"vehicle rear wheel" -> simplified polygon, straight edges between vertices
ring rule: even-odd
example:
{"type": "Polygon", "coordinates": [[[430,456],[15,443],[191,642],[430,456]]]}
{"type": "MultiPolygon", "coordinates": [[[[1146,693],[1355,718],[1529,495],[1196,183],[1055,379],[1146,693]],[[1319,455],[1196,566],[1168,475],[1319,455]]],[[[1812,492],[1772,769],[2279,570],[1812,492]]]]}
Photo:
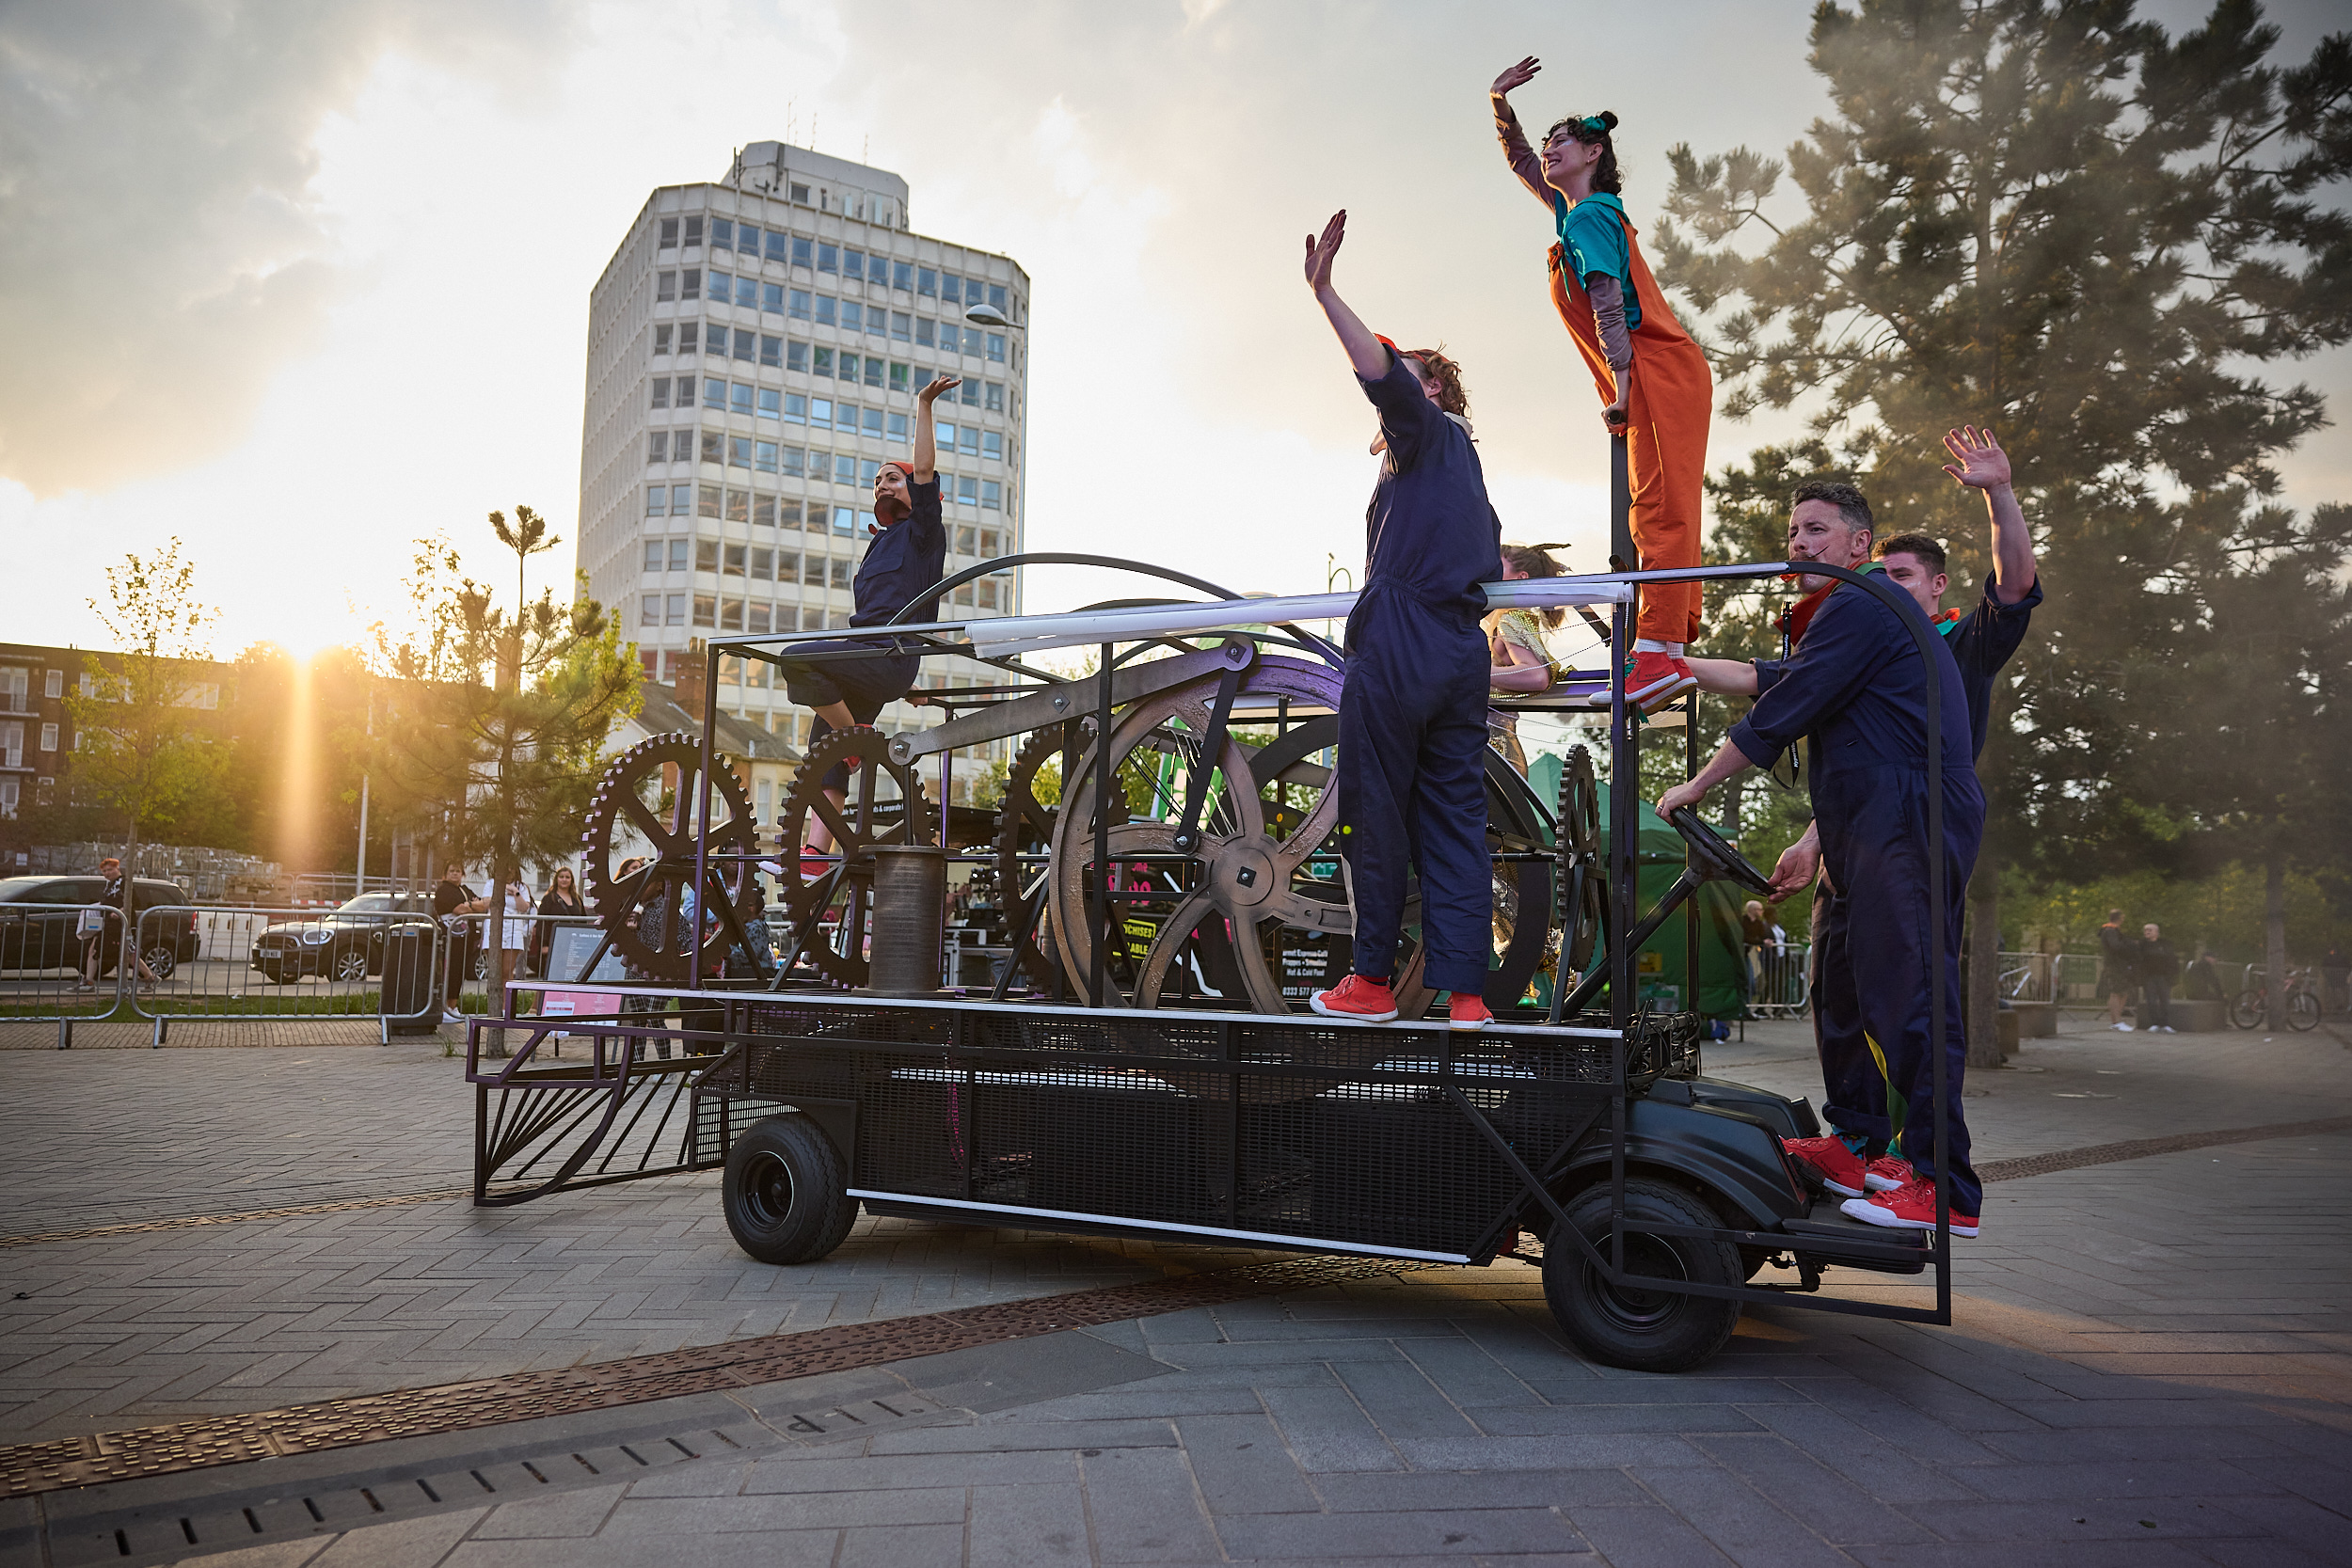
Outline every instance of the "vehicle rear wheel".
{"type": "MultiPolygon", "coordinates": [[[[1556,1321],[1581,1353],[1598,1362],[1627,1369],[1661,1372],[1685,1370],[1711,1358],[1729,1338],[1741,1311],[1737,1302],[1611,1284],[1567,1237],[1554,1237],[1545,1248],[1544,1277],[1546,1299],[1556,1321]]],[[[1625,1272],[1629,1275],[1719,1286],[1739,1286],[1747,1275],[1734,1244],[1677,1236],[1651,1236],[1629,1228],[1644,1220],[1677,1227],[1717,1227],[1721,1218],[1692,1194],[1663,1181],[1636,1178],[1626,1181],[1625,1272]]],[[[1611,1188],[1603,1182],[1588,1188],[1566,1206],[1569,1218],[1605,1258],[1610,1251],[1611,1188]]]]}
{"type": "Polygon", "coordinates": [[[2298,1032],[2307,1032],[2316,1027],[2320,1019],[2320,1008],[2317,997],[2310,991],[2293,993],[2289,999],[2288,1021],[2290,1027],[2298,1032]]]}
{"type": "Polygon", "coordinates": [[[2231,1002],[2230,1014],[2232,1022],[2240,1029],[2252,1030],[2262,1025],[2265,1007],[2265,1001],[2263,992],[2249,990],[2240,991],[2231,1002]]]}
{"type": "Polygon", "coordinates": [[[360,949],[352,949],[338,955],[334,961],[333,972],[336,979],[346,982],[361,982],[367,978],[370,971],[367,952],[360,949]]]}
{"type": "Polygon", "coordinates": [[[168,981],[176,971],[178,960],[177,949],[169,943],[160,943],[149,948],[143,955],[146,964],[158,981],[168,981]]]}
{"type": "Polygon", "coordinates": [[[832,1253],[848,1234],[855,1218],[858,1204],[847,1196],[847,1173],[842,1157],[829,1137],[810,1119],[796,1112],[763,1118],[743,1133],[729,1151],[723,1180],[723,1208],[729,1229],[743,1251],[764,1263],[787,1264],[813,1261],[832,1253]]]}

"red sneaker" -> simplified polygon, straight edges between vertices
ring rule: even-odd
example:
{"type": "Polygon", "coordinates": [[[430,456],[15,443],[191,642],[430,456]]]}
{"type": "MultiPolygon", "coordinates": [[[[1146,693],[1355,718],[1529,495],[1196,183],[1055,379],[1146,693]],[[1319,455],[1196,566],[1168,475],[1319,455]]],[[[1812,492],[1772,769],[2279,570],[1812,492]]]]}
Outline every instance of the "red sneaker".
{"type": "Polygon", "coordinates": [[[1399,1016],[1395,999],[1388,984],[1351,974],[1330,990],[1313,993],[1310,1000],[1311,1010],[1322,1016],[1367,1022],[1389,1022],[1399,1016]]]}
{"type": "Polygon", "coordinates": [[[1801,1173],[1810,1176],[1830,1191],[1844,1196],[1859,1198],[1868,1190],[1867,1171],[1859,1156],[1837,1135],[1783,1141],[1786,1151],[1798,1163],[1801,1173]]]}
{"type": "Polygon", "coordinates": [[[1449,1004],[1449,1022],[1452,1029],[1458,1031],[1474,1031],[1482,1029],[1493,1020],[1493,1015],[1481,997],[1472,993],[1452,993],[1449,1004]]]}
{"type": "Polygon", "coordinates": [[[1656,651],[1636,651],[1627,676],[1627,701],[1645,712],[1653,711],[1697,687],[1696,678],[1682,658],[1656,651]]]}
{"type": "MultiPolygon", "coordinates": [[[[1868,1197],[1854,1197],[1841,1205],[1841,1211],[1850,1218],[1886,1227],[1932,1230],[1936,1227],[1935,1183],[1915,1176],[1914,1180],[1898,1188],[1868,1197]]],[[[1948,1215],[1949,1230],[1955,1236],[1972,1238],[1979,1233],[1979,1216],[1963,1213],[1954,1208],[1948,1215]]]]}
{"type": "Polygon", "coordinates": [[[1887,1152],[1869,1162],[1865,1172],[1865,1186],[1873,1193],[1897,1189],[1916,1179],[1915,1170],[1908,1161],[1887,1152]]]}

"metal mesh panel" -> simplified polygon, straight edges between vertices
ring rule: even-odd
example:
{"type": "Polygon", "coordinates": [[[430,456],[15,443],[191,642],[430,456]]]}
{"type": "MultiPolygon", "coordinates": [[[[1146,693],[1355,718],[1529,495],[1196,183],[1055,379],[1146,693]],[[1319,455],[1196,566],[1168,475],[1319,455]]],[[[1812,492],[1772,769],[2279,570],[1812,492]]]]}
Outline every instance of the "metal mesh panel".
{"type": "MultiPolygon", "coordinates": [[[[756,1004],[739,1056],[705,1077],[704,1095],[739,1100],[724,1125],[737,1130],[802,1096],[856,1102],[854,1185],[868,1191],[1125,1221],[1326,1241],[1364,1247],[1470,1254],[1523,1195],[1509,1163],[1446,1090],[1445,1076],[1526,1164],[1540,1169],[1561,1153],[1581,1117],[1613,1093],[1612,1037],[1502,1030],[1469,1040],[1439,1028],[1366,1030],[1313,1019],[924,1006],[836,998],[756,1004]]],[[[1661,1073],[1696,1071],[1700,1022],[1692,1017],[1645,1018],[1626,1046],[1627,1087],[1635,1093],[1661,1073]]],[[[715,1114],[697,1117],[697,1151],[723,1155],[715,1114]]]]}

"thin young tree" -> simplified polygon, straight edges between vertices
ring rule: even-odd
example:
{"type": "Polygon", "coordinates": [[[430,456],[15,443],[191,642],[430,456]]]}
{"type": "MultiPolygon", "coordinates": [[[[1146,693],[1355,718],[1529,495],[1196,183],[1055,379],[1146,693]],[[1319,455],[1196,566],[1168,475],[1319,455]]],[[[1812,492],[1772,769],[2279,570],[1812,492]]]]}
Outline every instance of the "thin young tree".
{"type": "Polygon", "coordinates": [[[80,800],[119,814],[126,842],[122,857],[128,876],[136,878],[141,837],[183,815],[216,805],[227,751],[198,719],[205,689],[217,681],[205,667],[218,611],[197,597],[194,564],[183,558],[176,536],[144,558],[133,551],[105,572],[106,595],[87,602],[117,650],[84,657],[84,687],[67,691],[66,704],[76,736],[70,786],[80,800]]]}
{"type": "MultiPolygon", "coordinates": [[[[2273,63],[2279,35],[2251,0],[2221,0],[2201,26],[2174,40],[2120,0],[1868,0],[1815,8],[1809,58],[1835,107],[1778,161],[1743,148],[1710,157],[1677,147],[1660,271],[1702,308],[1726,413],[1798,409],[1839,467],[1865,476],[1883,526],[1947,536],[1964,567],[1985,535],[1981,519],[1938,472],[1940,431],[1961,421],[1992,426],[2011,454],[2051,598],[1995,691],[1992,734],[1980,766],[1992,812],[1971,894],[1970,942],[1982,955],[1997,951],[1999,866],[2076,877],[2182,852],[2144,764],[2188,741],[2153,673],[2188,661],[2217,633],[2211,611],[2221,583],[2277,552],[2344,556],[2352,520],[2330,510],[2300,517],[2259,503],[2277,490],[2276,457],[2327,422],[2317,391],[2271,380],[2267,366],[2352,339],[2352,221],[2320,196],[2352,169],[2352,36],[2331,35],[2301,64],[2273,63]]],[[[1992,1054],[1995,964],[1974,964],[1970,983],[1971,1058],[1992,1054]]]]}

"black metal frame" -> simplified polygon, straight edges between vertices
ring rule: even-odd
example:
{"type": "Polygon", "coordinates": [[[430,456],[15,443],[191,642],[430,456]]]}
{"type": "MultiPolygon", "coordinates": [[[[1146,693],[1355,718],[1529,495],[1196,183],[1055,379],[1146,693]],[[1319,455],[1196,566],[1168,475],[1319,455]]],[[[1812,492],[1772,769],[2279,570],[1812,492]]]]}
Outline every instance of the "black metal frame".
{"type": "MultiPolygon", "coordinates": [[[[1454,1071],[1451,1034],[1436,1044],[1441,1069],[1428,1080],[1509,1164],[1522,1191],[1517,1203],[1489,1227],[1498,1233],[1530,1204],[1549,1215],[1555,1241],[1563,1233],[1610,1282],[1651,1291],[1748,1302],[1790,1301],[1804,1307],[1902,1321],[1942,1323],[1950,1323],[1949,1173],[1946,1132],[1950,1092],[1943,1042],[1946,990],[1942,955],[1946,932],[1940,685],[1934,677],[1935,641],[1923,626],[1911,626],[1916,649],[1928,668],[1926,725],[1930,850],[1930,948],[1934,957],[1929,986],[1936,1052],[1933,1091],[1937,1224],[1930,1258],[1936,1272],[1936,1304],[1930,1308],[1813,1296],[1819,1275],[1809,1271],[1803,1287],[1713,1286],[1624,1273],[1626,1156],[1629,1095],[1628,1051],[1654,1026],[1636,1000],[1635,954],[1638,943],[1671,910],[1672,895],[1645,922],[1637,918],[1638,731],[1624,690],[1635,607],[1620,602],[1610,619],[1611,816],[1608,846],[1612,906],[1608,964],[1611,1070],[1608,1088],[1612,1221],[1607,1257],[1572,1225],[1550,1182],[1594,1126],[1589,1118],[1568,1148],[1558,1150],[1541,1176],[1529,1166],[1464,1092],[1454,1071]]],[[[728,1048],[721,1062],[734,1060],[748,1045],[731,1027],[712,1034],[575,1019],[518,1019],[512,1006],[518,986],[510,990],[505,1020],[477,1021],[469,1034],[469,1077],[478,1088],[477,1202],[513,1202],[566,1185],[589,1184],[576,1178],[589,1156],[620,1115],[631,1071],[641,1069],[635,1041],[645,1038],[708,1039],[728,1048]],[[492,1196],[490,1087],[519,1088],[554,1076],[603,1090],[608,1102],[597,1131],[552,1179],[530,1194],[492,1196]],[[596,1058],[584,1076],[567,1068],[556,1075],[523,1070],[541,1039],[558,1028],[596,1040],[596,1058]],[[535,1031],[514,1061],[493,1075],[483,1076],[474,1058],[474,1042],[485,1024],[535,1031]],[[610,1074],[605,1071],[607,1039],[625,1041],[610,1074]]],[[[1610,578],[1629,584],[1690,580],[1733,581],[1781,578],[1799,571],[1854,584],[1900,611],[1900,592],[1865,574],[1819,562],[1774,562],[1672,571],[1620,571],[1610,578]]],[[[712,739],[718,709],[715,679],[706,683],[702,785],[697,801],[696,881],[708,887],[709,768],[717,764],[712,739]]],[[[1801,1237],[1733,1227],[1695,1227],[1639,1222],[1639,1233],[1684,1236],[1737,1245],[1796,1252],[1801,1237]]],[[[1119,661],[1115,645],[1104,643],[1099,667],[1097,800],[1108,800],[1112,781],[1107,739],[1113,732],[1111,671],[1119,661]]],[[[712,657],[728,651],[775,662],[783,647],[840,634],[810,632],[709,642],[712,657]]],[[[1104,1007],[1105,944],[1097,941],[1088,985],[1091,1006],[1081,1015],[1105,1022],[1120,1019],[1168,1020],[1167,1015],[1104,1007]]],[[[1110,888],[1106,814],[1098,813],[1095,828],[1096,883],[1088,890],[1098,927],[1118,895],[1110,888]]],[[[1004,558],[988,565],[989,573],[1025,562],[1069,562],[1136,569],[1219,594],[1214,585],[1157,568],[1104,557],[1031,556],[1004,558]]],[[[701,1007],[717,1002],[732,1023],[735,988],[709,988],[698,971],[681,990],[657,992],[631,986],[632,993],[674,995],[701,1007]]],[[[1896,1266],[1919,1261],[1918,1248],[1889,1240],[1885,1244],[1840,1241],[1837,1250],[1848,1257],[1875,1257],[1896,1266]]],[[[935,651],[980,659],[975,650],[932,637],[958,623],[891,627],[889,637],[912,639],[935,651]]],[[[680,1161],[668,1166],[589,1178],[595,1182],[697,1167],[691,1131],[680,1161]]],[[[899,1003],[889,1006],[1000,1011],[1002,985],[991,1002],[899,1003]]],[[[1696,904],[1689,907],[1688,981],[1695,997],[1698,958],[1696,904]]],[[[1051,680],[1009,658],[983,659],[1015,674],[1051,680]]],[[[1685,734],[1686,768],[1696,764],[1695,707],[1685,734]]],[[[1298,644],[1329,656],[1328,644],[1297,632],[1298,644]]],[[[1115,1060],[1120,1067],[1150,1067],[1149,1061],[1121,1053],[1115,1060]]],[[[942,753],[942,800],[948,800],[948,755],[942,753]]],[[[1118,1227],[1117,1216],[1085,1216],[1099,1227],[1118,1227]]],[[[984,573],[977,568],[945,581],[943,589],[984,573]]],[[[879,640],[882,628],[861,628],[848,635],[879,640]]],[[[1248,1073],[1247,1063],[1229,1063],[1218,1069],[1248,1073]]],[[[1163,1064],[1199,1072],[1199,1062],[1163,1064]]],[[[1279,1070],[1294,1075],[1310,1070],[1290,1063],[1279,1070]]],[[[1687,875],[1676,886],[1685,893],[1696,883],[1687,875]]],[[[1555,835],[1554,859],[1565,854],[1555,835]]],[[[722,898],[722,919],[733,913],[722,898]]],[[[1255,1015],[1232,1015],[1233,1025],[1255,1015]]],[[[860,997],[859,1006],[884,1006],[860,997]]],[[[1025,1005],[1025,1012],[1051,1011],[1025,1005]]]]}

